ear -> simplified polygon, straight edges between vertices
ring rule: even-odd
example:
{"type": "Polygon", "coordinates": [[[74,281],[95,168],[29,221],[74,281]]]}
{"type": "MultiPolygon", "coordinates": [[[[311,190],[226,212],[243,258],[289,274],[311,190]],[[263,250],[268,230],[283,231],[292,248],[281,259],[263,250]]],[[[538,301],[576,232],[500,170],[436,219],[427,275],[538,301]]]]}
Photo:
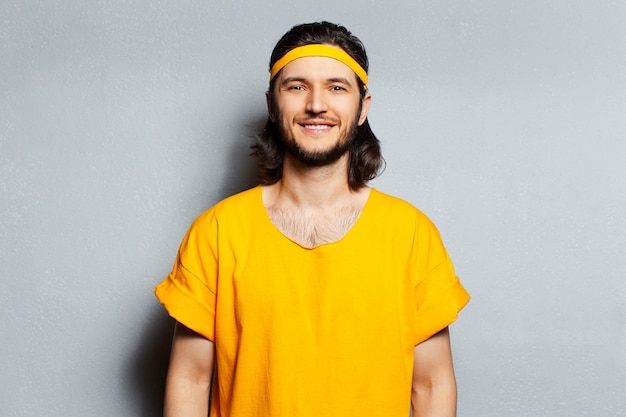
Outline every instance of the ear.
{"type": "Polygon", "coordinates": [[[358,125],[360,126],[366,121],[369,110],[369,109],[371,102],[371,95],[367,92],[365,96],[362,100],[361,113],[359,117],[358,125]]]}
{"type": "Polygon", "coordinates": [[[266,98],[266,103],[268,112],[268,116],[271,121],[275,123],[274,116],[271,101],[270,92],[269,90],[265,92],[266,98]]]}

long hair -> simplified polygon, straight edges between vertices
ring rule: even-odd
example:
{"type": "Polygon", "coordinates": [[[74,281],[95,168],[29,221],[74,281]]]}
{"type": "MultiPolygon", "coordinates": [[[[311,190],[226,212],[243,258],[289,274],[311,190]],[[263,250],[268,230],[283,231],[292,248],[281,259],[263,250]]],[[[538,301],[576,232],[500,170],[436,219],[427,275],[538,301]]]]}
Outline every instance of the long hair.
{"type": "MultiPolygon", "coordinates": [[[[269,68],[289,51],[297,47],[312,44],[328,44],[341,48],[360,64],[364,70],[368,72],[368,61],[365,49],[361,41],[344,27],[330,22],[318,22],[295,26],[278,41],[271,55],[269,68]]],[[[356,133],[349,150],[348,182],[351,189],[357,190],[377,176],[384,162],[380,148],[380,143],[372,131],[367,120],[361,125],[356,127],[356,133]]],[[[283,162],[285,151],[280,135],[280,128],[268,117],[266,124],[255,138],[251,154],[257,160],[258,174],[262,185],[273,185],[282,178],[283,162]]],[[[274,109],[274,83],[275,78],[269,84],[270,107],[274,109]]],[[[359,84],[361,100],[365,97],[366,91],[362,81],[356,77],[359,84]]]]}

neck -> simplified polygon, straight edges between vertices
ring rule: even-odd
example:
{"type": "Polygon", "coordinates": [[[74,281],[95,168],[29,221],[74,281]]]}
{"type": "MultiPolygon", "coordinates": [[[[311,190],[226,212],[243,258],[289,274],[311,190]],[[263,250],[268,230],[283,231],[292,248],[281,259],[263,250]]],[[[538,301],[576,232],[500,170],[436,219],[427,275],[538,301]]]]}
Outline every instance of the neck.
{"type": "Polygon", "coordinates": [[[288,155],[284,158],[282,180],[270,187],[268,205],[281,204],[286,204],[297,207],[314,206],[320,208],[344,204],[360,191],[352,191],[349,186],[347,173],[348,167],[348,153],[332,164],[319,167],[306,166],[288,155]]]}
{"type": "Polygon", "coordinates": [[[283,177],[279,182],[263,188],[263,202],[272,222],[282,234],[304,246],[313,248],[322,244],[336,242],[343,238],[357,221],[366,203],[370,189],[363,187],[355,191],[350,189],[347,177],[347,163],[348,157],[346,153],[337,163],[322,167],[304,166],[287,156],[283,163],[283,177]]]}

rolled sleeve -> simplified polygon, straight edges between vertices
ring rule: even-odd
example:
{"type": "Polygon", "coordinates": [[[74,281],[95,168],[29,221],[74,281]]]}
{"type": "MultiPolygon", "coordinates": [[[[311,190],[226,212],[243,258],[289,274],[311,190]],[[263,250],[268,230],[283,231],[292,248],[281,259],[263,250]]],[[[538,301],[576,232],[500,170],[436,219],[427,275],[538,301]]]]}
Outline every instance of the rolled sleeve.
{"type": "Polygon", "coordinates": [[[167,278],[155,288],[155,294],[170,316],[187,327],[212,341],[215,339],[215,295],[196,277],[177,262],[177,265],[167,278]]]}
{"type": "Polygon", "coordinates": [[[416,329],[414,342],[415,346],[456,321],[458,314],[469,301],[471,297],[452,270],[450,262],[446,261],[431,271],[428,277],[415,288],[415,295],[418,307],[415,314],[416,329]]]}

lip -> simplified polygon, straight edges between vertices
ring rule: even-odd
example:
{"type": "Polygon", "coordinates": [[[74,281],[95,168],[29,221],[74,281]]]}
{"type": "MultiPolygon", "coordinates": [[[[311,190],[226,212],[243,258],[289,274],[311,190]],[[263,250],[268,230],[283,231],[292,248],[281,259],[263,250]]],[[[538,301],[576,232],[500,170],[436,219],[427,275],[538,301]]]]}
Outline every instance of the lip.
{"type": "Polygon", "coordinates": [[[316,119],[318,120],[309,120],[303,121],[298,123],[305,131],[311,134],[323,134],[329,132],[332,128],[336,126],[336,124],[326,120],[322,120],[316,119]]]}
{"type": "Polygon", "coordinates": [[[320,136],[325,135],[329,132],[330,132],[333,127],[334,126],[328,125],[313,125],[307,124],[305,125],[301,125],[301,127],[306,134],[310,136],[320,136]]]}

